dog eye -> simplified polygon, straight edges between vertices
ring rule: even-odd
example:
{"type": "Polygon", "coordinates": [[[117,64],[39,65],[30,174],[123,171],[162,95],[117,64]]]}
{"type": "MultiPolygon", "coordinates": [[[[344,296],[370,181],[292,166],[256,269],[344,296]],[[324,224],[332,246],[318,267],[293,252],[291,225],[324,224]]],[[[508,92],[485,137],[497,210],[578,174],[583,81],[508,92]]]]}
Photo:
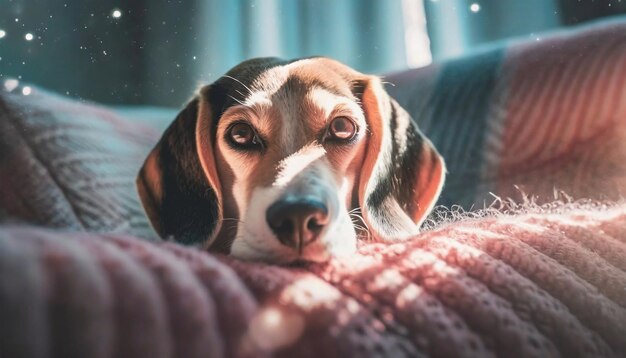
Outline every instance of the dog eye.
{"type": "Polygon", "coordinates": [[[346,117],[336,117],[331,121],[328,132],[331,137],[332,138],[340,140],[349,140],[353,138],[356,133],[356,126],[353,121],[346,117]]]}
{"type": "Polygon", "coordinates": [[[236,123],[232,125],[228,131],[227,136],[233,145],[247,149],[251,149],[253,147],[261,145],[261,141],[253,128],[249,124],[243,123],[236,123]]]}

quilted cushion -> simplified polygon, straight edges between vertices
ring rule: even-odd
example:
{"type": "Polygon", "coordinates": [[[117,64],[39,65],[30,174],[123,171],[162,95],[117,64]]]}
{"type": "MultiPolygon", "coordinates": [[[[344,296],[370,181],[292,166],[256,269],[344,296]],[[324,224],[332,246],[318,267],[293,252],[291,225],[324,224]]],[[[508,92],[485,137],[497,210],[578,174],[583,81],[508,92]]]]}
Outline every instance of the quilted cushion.
{"type": "Polygon", "coordinates": [[[125,120],[106,108],[89,103],[75,101],[35,89],[28,95],[23,95],[19,87],[11,92],[0,90],[0,221],[26,222],[51,227],[60,227],[82,231],[123,232],[146,238],[154,238],[154,234],[143,212],[134,188],[135,176],[149,149],[161,134],[148,125],[125,120]]]}

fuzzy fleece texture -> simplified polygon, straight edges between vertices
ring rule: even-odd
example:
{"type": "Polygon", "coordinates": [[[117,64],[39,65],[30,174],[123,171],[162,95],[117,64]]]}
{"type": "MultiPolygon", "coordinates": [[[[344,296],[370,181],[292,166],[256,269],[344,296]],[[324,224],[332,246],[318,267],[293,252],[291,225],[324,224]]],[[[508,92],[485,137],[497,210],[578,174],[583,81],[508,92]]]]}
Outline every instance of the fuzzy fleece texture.
{"type": "Polygon", "coordinates": [[[282,267],[236,261],[172,243],[157,244],[117,234],[68,233],[43,229],[11,227],[0,228],[0,352],[3,357],[175,357],[341,356],[438,357],[626,357],[626,205],[569,205],[546,210],[532,209],[520,214],[466,218],[443,224],[407,242],[394,244],[364,243],[354,258],[322,265],[282,267]]]}

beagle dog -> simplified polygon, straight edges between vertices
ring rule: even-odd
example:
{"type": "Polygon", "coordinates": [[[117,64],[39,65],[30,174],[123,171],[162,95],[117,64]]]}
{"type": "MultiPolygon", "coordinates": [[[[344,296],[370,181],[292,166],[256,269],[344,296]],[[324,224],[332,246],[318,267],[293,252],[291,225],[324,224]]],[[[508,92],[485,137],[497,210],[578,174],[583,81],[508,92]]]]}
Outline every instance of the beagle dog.
{"type": "Polygon", "coordinates": [[[445,167],[443,159],[408,114],[385,92],[379,78],[360,73],[334,60],[326,58],[313,58],[285,61],[275,58],[259,58],[243,62],[213,83],[200,89],[165,132],[146,160],[137,178],[138,192],[147,214],[159,235],[187,244],[199,244],[208,249],[241,258],[277,263],[300,261],[321,261],[355,252],[357,245],[356,217],[373,239],[385,241],[403,240],[414,235],[438,198],[444,181],[445,167]]]}

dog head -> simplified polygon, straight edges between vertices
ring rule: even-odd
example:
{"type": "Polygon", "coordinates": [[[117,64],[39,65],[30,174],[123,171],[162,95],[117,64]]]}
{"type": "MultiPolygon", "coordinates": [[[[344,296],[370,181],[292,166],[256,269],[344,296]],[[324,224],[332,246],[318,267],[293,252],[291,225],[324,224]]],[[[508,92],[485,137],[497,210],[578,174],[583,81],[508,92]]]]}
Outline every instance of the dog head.
{"type": "Polygon", "coordinates": [[[401,240],[416,233],[420,224],[432,208],[442,188],[445,173],[444,162],[429,140],[424,137],[408,114],[386,93],[377,77],[362,74],[336,61],[325,58],[313,58],[285,62],[271,57],[245,61],[212,84],[202,88],[170,126],[146,160],[137,179],[138,191],[149,218],[158,233],[184,243],[196,243],[237,257],[283,263],[297,260],[318,261],[355,252],[357,239],[354,221],[358,216],[375,240],[401,240]]]}

